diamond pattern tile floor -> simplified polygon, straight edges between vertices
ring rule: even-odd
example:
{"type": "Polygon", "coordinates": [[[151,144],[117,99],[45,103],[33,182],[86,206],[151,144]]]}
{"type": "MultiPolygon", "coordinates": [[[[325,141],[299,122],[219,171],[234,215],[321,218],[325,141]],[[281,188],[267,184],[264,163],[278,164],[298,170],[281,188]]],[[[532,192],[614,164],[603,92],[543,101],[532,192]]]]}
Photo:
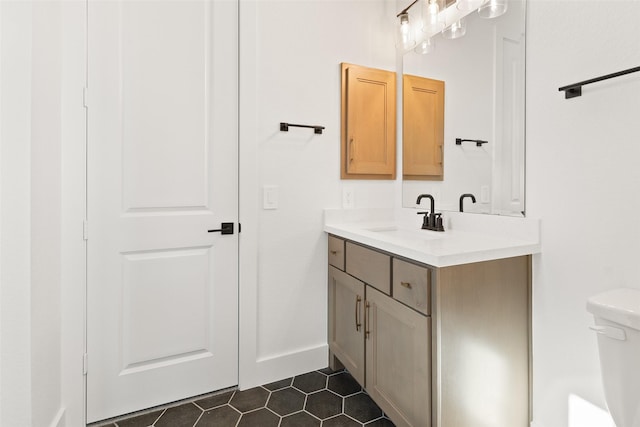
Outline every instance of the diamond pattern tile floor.
{"type": "Polygon", "coordinates": [[[178,405],[105,423],[92,425],[92,427],[353,427],[394,427],[394,425],[353,378],[349,373],[343,370],[335,372],[327,368],[243,391],[228,391],[194,399],[178,405]]]}

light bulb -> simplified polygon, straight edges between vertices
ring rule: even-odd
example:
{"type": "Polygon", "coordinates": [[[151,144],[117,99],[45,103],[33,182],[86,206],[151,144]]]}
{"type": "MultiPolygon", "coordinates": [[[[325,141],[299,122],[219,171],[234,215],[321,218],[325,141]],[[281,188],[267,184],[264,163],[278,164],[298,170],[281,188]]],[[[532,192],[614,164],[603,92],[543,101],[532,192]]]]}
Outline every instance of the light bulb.
{"type": "Polygon", "coordinates": [[[466,34],[466,22],[464,18],[462,18],[458,21],[455,21],[448,27],[443,30],[442,33],[443,38],[448,39],[456,39],[461,37],[466,34]]]}
{"type": "Polygon", "coordinates": [[[398,38],[397,43],[404,49],[410,49],[415,45],[415,41],[411,29],[409,17],[408,13],[404,13],[399,16],[400,19],[398,33],[398,38]]]}
{"type": "Polygon", "coordinates": [[[507,0],[488,0],[486,3],[482,4],[478,10],[478,14],[483,18],[487,18],[488,19],[497,17],[503,15],[507,10],[508,4],[507,0]]]}
{"type": "Polygon", "coordinates": [[[458,0],[456,3],[456,7],[458,10],[465,11],[472,11],[480,7],[485,0],[458,0]]]}
{"type": "Polygon", "coordinates": [[[430,32],[434,33],[442,30],[444,26],[440,16],[440,8],[438,0],[425,0],[425,4],[423,8],[423,20],[424,24],[423,31],[428,33],[430,32]]]}
{"type": "Polygon", "coordinates": [[[427,54],[434,51],[435,49],[435,43],[433,39],[431,38],[427,38],[422,41],[422,42],[418,44],[414,51],[419,54],[427,54]]]}

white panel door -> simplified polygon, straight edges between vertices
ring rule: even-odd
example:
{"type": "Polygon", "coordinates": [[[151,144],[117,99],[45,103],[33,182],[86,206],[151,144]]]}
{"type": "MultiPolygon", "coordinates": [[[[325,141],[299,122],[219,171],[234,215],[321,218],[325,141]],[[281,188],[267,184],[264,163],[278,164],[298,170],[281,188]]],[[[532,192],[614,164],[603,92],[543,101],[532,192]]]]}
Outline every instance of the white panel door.
{"type": "Polygon", "coordinates": [[[238,297],[237,68],[237,0],[107,0],[88,0],[88,184],[87,419],[92,422],[219,389],[237,384],[238,297]],[[235,222],[235,234],[208,233],[209,229],[219,229],[222,222],[235,222]]]}

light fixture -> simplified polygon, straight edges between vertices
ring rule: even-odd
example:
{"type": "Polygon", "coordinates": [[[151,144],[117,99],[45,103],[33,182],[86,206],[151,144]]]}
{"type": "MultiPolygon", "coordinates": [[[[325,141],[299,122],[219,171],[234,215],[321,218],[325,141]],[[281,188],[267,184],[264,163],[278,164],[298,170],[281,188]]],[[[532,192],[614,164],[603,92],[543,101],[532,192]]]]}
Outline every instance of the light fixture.
{"type": "Polygon", "coordinates": [[[440,14],[441,9],[440,8],[439,0],[422,0],[424,1],[422,9],[423,19],[423,26],[422,30],[426,33],[433,33],[440,32],[444,28],[443,15],[440,14]]]}
{"type": "Polygon", "coordinates": [[[472,11],[477,9],[482,5],[485,0],[457,0],[456,5],[457,9],[463,11],[472,11]]]}
{"type": "Polygon", "coordinates": [[[411,27],[409,13],[405,12],[398,15],[399,21],[398,31],[397,38],[397,44],[406,50],[411,48],[415,45],[415,41],[413,31],[411,27]]]}
{"type": "Polygon", "coordinates": [[[488,0],[478,8],[478,14],[483,18],[489,19],[498,17],[504,14],[507,10],[508,4],[508,0],[488,0]]]}
{"type": "Polygon", "coordinates": [[[442,31],[443,38],[448,39],[456,39],[461,37],[466,34],[466,22],[464,17],[459,20],[454,22],[449,26],[442,31]]]}
{"type": "Polygon", "coordinates": [[[466,26],[465,17],[476,9],[482,18],[493,18],[503,15],[507,10],[508,0],[413,0],[408,6],[397,15],[398,20],[397,41],[396,46],[405,52],[415,47],[414,52],[424,54],[432,52],[435,48],[435,41],[433,37],[439,33],[446,39],[456,39],[462,37],[466,34],[466,26]],[[416,14],[410,16],[409,10],[420,1],[421,11],[421,22],[410,22],[416,14]],[[453,23],[447,26],[449,22],[453,23]]]}
{"type": "Polygon", "coordinates": [[[434,51],[435,49],[435,42],[431,36],[430,38],[426,38],[421,41],[416,47],[414,51],[419,54],[427,54],[434,51]]]}

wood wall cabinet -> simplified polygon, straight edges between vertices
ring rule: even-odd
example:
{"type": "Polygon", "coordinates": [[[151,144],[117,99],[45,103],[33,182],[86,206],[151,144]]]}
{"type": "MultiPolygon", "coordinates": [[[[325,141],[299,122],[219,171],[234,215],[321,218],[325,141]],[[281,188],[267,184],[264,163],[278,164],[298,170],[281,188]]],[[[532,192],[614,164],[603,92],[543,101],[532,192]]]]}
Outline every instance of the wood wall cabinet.
{"type": "Polygon", "coordinates": [[[444,81],[436,80],[410,75],[403,75],[403,178],[409,180],[442,180],[444,173],[443,167],[444,151],[444,81]]]}
{"type": "Polygon", "coordinates": [[[369,68],[350,64],[342,63],[341,132],[341,179],[395,179],[396,159],[396,76],[394,72],[369,68]]]}
{"type": "Polygon", "coordinates": [[[345,366],[397,427],[464,427],[486,425],[494,427],[528,427],[530,420],[530,392],[531,304],[530,255],[440,268],[425,265],[330,235],[330,247],[335,253],[329,257],[329,329],[330,367],[345,366]],[[344,259],[335,259],[338,251],[344,251],[344,259]]]}

